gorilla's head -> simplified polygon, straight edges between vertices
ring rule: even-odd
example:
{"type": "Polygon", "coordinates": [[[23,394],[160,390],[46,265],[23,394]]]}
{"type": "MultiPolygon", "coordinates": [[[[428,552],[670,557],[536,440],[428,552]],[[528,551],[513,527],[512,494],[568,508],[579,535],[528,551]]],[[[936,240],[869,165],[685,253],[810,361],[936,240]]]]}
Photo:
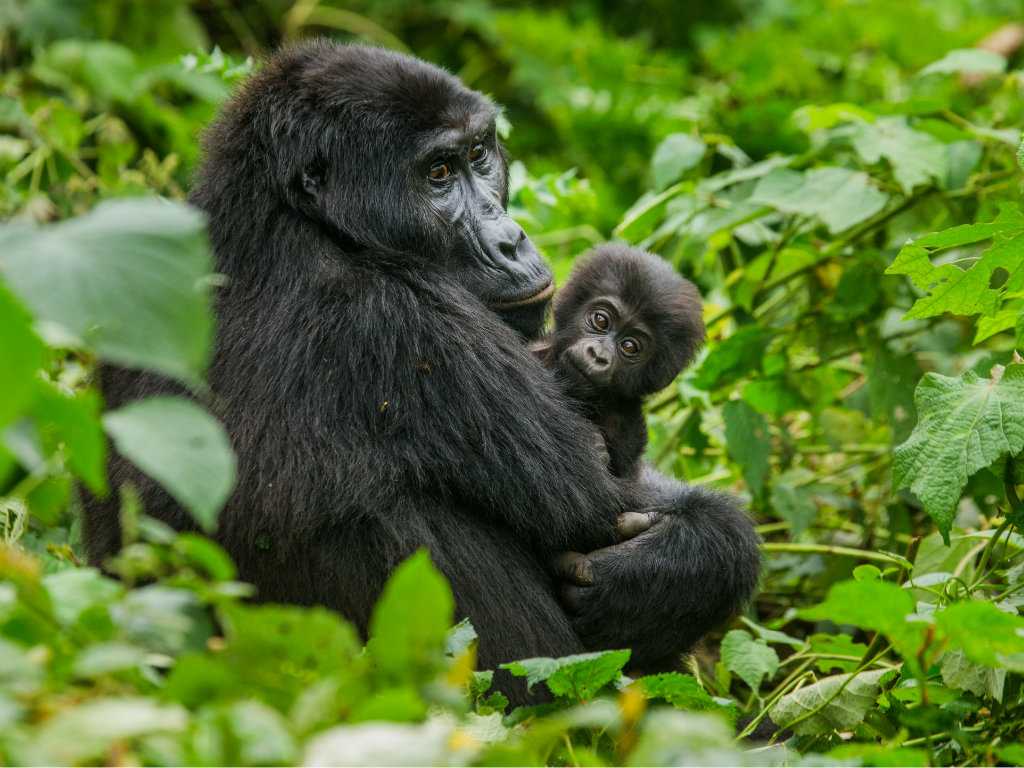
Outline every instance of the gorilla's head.
{"type": "Polygon", "coordinates": [[[288,207],[342,247],[340,251],[406,267],[443,270],[528,337],[539,332],[553,287],[551,271],[523,231],[507,214],[507,171],[505,157],[495,131],[496,108],[486,97],[466,88],[457,78],[421,60],[380,49],[315,41],[288,48],[275,56],[245,85],[207,135],[207,164],[201,172],[196,200],[204,207],[215,197],[249,195],[257,216],[268,206],[259,197],[269,193],[275,205],[288,207]],[[263,191],[238,190],[240,179],[263,191]],[[212,176],[235,176],[233,182],[212,176]]]}

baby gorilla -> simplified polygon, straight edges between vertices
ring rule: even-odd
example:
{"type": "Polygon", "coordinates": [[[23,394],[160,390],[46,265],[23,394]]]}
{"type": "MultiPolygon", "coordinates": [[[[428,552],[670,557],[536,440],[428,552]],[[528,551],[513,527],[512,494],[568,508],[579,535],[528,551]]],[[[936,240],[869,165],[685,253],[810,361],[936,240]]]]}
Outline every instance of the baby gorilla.
{"type": "Polygon", "coordinates": [[[611,244],[597,247],[583,257],[555,299],[553,332],[532,347],[540,359],[559,374],[568,394],[577,402],[583,414],[599,428],[607,449],[611,473],[622,478],[635,478],[648,437],[642,410],[643,398],[666,387],[693,358],[704,339],[701,298],[695,286],[660,258],[638,249],[611,244]]]}

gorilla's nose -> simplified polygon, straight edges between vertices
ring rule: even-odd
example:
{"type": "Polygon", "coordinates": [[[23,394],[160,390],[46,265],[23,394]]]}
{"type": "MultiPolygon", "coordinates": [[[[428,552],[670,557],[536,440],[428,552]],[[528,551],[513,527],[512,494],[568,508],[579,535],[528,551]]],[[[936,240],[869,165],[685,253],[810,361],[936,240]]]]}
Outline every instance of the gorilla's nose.
{"type": "Polygon", "coordinates": [[[496,247],[501,257],[508,263],[515,263],[523,261],[529,261],[530,256],[538,254],[522,228],[508,216],[503,216],[498,226],[496,247]]]}
{"type": "Polygon", "coordinates": [[[609,366],[610,362],[609,358],[602,345],[595,342],[591,342],[585,347],[585,352],[589,365],[596,370],[604,370],[609,366]]]}
{"type": "Polygon", "coordinates": [[[523,243],[527,240],[525,233],[518,225],[515,225],[515,232],[509,232],[507,236],[502,238],[498,245],[499,252],[508,261],[512,262],[517,261],[519,256],[518,252],[523,243]]]}

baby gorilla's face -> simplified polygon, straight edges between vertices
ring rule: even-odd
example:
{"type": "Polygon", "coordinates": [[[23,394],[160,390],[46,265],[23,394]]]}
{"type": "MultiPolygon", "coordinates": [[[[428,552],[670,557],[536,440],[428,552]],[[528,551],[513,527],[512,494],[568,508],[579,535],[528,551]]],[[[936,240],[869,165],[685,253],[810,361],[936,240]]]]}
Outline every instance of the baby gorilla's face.
{"type": "Polygon", "coordinates": [[[644,393],[637,391],[644,366],[655,353],[656,341],[649,324],[645,323],[640,312],[617,296],[605,295],[593,298],[581,306],[561,346],[561,367],[574,381],[578,388],[625,397],[635,397],[644,393]]]}

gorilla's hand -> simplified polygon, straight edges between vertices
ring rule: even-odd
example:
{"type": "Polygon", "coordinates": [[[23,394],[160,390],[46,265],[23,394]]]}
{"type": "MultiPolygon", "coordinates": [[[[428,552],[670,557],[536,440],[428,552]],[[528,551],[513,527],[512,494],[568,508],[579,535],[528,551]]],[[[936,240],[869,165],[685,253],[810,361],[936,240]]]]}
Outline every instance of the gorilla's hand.
{"type": "Polygon", "coordinates": [[[750,522],[731,498],[700,488],[691,487],[646,473],[648,501],[639,511],[620,514],[617,527],[623,542],[585,554],[568,552],[559,557],[555,567],[562,580],[560,596],[582,641],[590,649],[632,648],[631,666],[650,671],[670,666],[706,632],[730,616],[750,597],[756,583],[759,563],[758,539],[750,522]]]}
{"type": "Polygon", "coordinates": [[[562,553],[556,556],[553,562],[555,572],[559,578],[566,582],[561,592],[568,606],[576,602],[576,594],[572,590],[593,585],[594,562],[613,556],[622,543],[648,530],[656,519],[657,512],[632,511],[619,515],[616,522],[616,530],[620,540],[620,544],[609,546],[587,554],[571,551],[562,553]]]}

